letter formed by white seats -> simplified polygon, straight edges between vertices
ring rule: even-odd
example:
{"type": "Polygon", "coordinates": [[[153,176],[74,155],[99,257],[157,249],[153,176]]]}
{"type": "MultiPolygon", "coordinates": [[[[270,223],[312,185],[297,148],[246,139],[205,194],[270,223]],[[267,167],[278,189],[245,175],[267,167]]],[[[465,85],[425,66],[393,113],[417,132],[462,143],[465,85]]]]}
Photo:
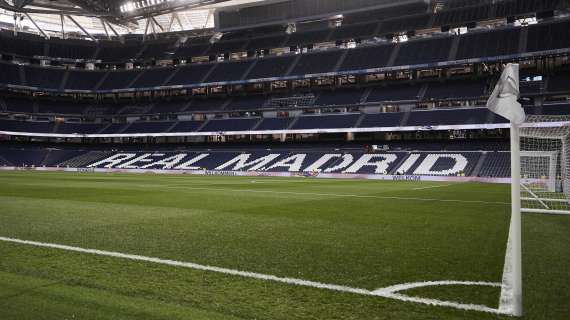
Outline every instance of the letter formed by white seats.
{"type": "Polygon", "coordinates": [[[301,171],[301,168],[306,157],[306,154],[296,154],[279,161],[267,168],[266,171],[276,168],[281,167],[289,168],[288,169],[289,172],[297,172],[301,171]]]}
{"type": "Polygon", "coordinates": [[[403,162],[405,163],[401,164],[397,171],[398,173],[402,174],[406,174],[416,162],[420,157],[420,154],[412,154],[403,162]]]}
{"type": "Polygon", "coordinates": [[[246,169],[246,167],[248,171],[254,171],[259,170],[272,161],[279,157],[282,154],[270,154],[266,156],[258,158],[248,162],[251,155],[250,153],[244,153],[246,154],[241,154],[237,156],[225,163],[215,168],[215,170],[223,170],[233,165],[233,168],[229,169],[234,171],[246,169]]]}
{"type": "Polygon", "coordinates": [[[347,169],[344,171],[347,173],[356,173],[364,167],[369,166],[375,167],[375,174],[382,174],[388,171],[389,165],[397,159],[397,155],[393,154],[365,154],[347,169]],[[375,159],[379,159],[380,160],[371,161],[375,159]]]}
{"type": "Polygon", "coordinates": [[[351,164],[353,163],[354,159],[353,155],[349,154],[344,154],[342,157],[342,162],[332,167],[330,167],[324,170],[325,173],[330,173],[336,171],[342,170],[347,167],[351,164]]]}
{"type": "Polygon", "coordinates": [[[331,160],[337,158],[339,158],[343,155],[339,154],[325,154],[323,156],[303,170],[305,172],[320,172],[322,171],[321,167],[331,160]]]}
{"type": "Polygon", "coordinates": [[[173,156],[168,157],[152,163],[142,166],[141,169],[146,169],[148,168],[162,166],[159,168],[164,170],[168,169],[171,169],[177,164],[184,159],[187,155],[186,153],[180,153],[182,154],[177,154],[173,156]]]}
{"type": "Polygon", "coordinates": [[[114,155],[100,161],[93,163],[87,167],[92,168],[97,167],[101,165],[106,164],[104,167],[107,168],[111,168],[115,166],[124,161],[134,158],[138,154],[134,153],[118,153],[114,155]]]}
{"type": "Polygon", "coordinates": [[[416,169],[413,174],[416,175],[429,175],[433,176],[450,175],[458,173],[464,170],[468,163],[467,159],[463,155],[459,154],[429,154],[416,169]],[[440,158],[446,158],[453,159],[455,162],[451,168],[438,171],[432,170],[433,167],[440,158]]]}
{"type": "Polygon", "coordinates": [[[165,155],[162,153],[146,153],[142,155],[124,163],[118,166],[117,167],[117,168],[124,169],[137,169],[140,167],[135,163],[151,163],[155,160],[149,158],[152,157],[160,157],[165,155]]]}
{"type": "Polygon", "coordinates": [[[199,170],[200,168],[196,166],[192,166],[192,165],[205,158],[209,156],[209,154],[205,153],[206,154],[201,154],[180,165],[176,167],[175,168],[175,169],[186,170],[199,170]]]}

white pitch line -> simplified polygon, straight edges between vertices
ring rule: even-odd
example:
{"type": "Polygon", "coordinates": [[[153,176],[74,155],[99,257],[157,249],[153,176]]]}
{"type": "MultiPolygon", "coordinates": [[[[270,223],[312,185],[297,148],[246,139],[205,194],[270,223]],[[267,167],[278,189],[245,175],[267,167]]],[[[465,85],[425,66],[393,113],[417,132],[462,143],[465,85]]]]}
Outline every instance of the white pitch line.
{"type": "Polygon", "coordinates": [[[446,184],[444,185],[440,185],[430,186],[424,187],[414,188],[411,190],[422,190],[426,189],[439,188],[444,187],[451,186],[454,184],[446,184]]]}
{"type": "Polygon", "coordinates": [[[58,244],[39,242],[6,237],[0,237],[0,241],[68,251],[140,261],[199,270],[219,273],[287,284],[356,294],[370,296],[374,296],[427,305],[447,307],[464,310],[484,312],[496,314],[507,314],[499,309],[491,308],[483,305],[459,303],[455,302],[408,296],[396,292],[400,291],[420,287],[440,285],[470,285],[499,286],[501,284],[485,282],[459,281],[443,281],[421,282],[397,285],[379,289],[372,291],[366,289],[354,288],[342,285],[328,284],[314,281],[270,275],[212,266],[166,259],[94,249],[90,249],[58,244]]]}
{"type": "Polygon", "coordinates": [[[510,202],[489,201],[475,200],[444,199],[430,198],[408,197],[387,196],[367,195],[344,194],[326,193],[299,192],[287,191],[260,190],[252,189],[240,189],[220,188],[181,186],[161,186],[161,188],[169,188],[182,189],[195,190],[218,191],[243,192],[252,193],[279,194],[314,196],[346,197],[361,198],[386,199],[391,200],[418,201],[444,202],[461,203],[489,204],[506,205],[510,205],[510,202]]]}
{"type": "Polygon", "coordinates": [[[289,181],[285,180],[267,179],[262,179],[260,180],[251,180],[251,183],[264,183],[268,182],[273,183],[304,183],[308,181],[309,180],[293,180],[289,181]]]}

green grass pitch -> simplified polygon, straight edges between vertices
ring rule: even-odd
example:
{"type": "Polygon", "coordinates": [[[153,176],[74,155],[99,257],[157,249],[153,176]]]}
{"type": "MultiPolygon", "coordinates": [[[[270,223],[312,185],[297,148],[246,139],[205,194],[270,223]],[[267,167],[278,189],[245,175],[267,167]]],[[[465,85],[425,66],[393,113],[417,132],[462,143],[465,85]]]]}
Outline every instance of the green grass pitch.
{"type": "MultiPolygon", "coordinates": [[[[455,280],[501,282],[510,213],[508,185],[313,179],[309,178],[268,178],[171,175],[4,172],[0,174],[0,237],[5,237],[148,256],[373,290],[397,284],[425,281],[455,280]]],[[[0,319],[504,319],[510,318],[487,313],[424,305],[377,297],[279,283],[186,268],[87,254],[0,241],[0,319]]],[[[525,319],[568,319],[570,312],[570,216],[524,214],[523,220],[523,258],[525,319]]],[[[498,307],[500,288],[468,286],[439,286],[413,289],[404,293],[414,296],[498,307]]]]}

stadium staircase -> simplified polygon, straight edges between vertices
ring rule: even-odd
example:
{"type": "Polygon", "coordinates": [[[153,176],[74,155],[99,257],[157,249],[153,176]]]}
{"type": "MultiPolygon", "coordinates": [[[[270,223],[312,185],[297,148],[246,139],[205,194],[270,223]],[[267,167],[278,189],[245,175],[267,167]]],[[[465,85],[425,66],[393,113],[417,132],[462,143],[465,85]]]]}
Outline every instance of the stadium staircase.
{"type": "Polygon", "coordinates": [[[528,28],[522,28],[520,31],[519,46],[518,51],[519,53],[523,53],[526,52],[528,41],[528,28]]]}
{"type": "Polygon", "coordinates": [[[210,121],[210,119],[206,119],[198,128],[193,131],[200,132],[210,121]]]}
{"type": "Polygon", "coordinates": [[[5,112],[3,111],[7,111],[7,106],[5,100],[0,98],[0,111],[5,112]]]}
{"type": "Polygon", "coordinates": [[[333,69],[333,73],[334,72],[340,71],[339,70],[344,62],[349,52],[349,50],[344,50],[341,55],[333,69]]]}
{"type": "Polygon", "coordinates": [[[27,86],[26,75],[25,77],[25,72],[24,68],[20,67],[19,70],[20,83],[25,86],[26,84],[27,86]]]}
{"type": "Polygon", "coordinates": [[[169,83],[172,78],[176,76],[180,69],[181,68],[175,68],[173,72],[171,72],[169,76],[164,79],[164,81],[159,85],[161,86],[165,86],[169,83]]]}
{"type": "Polygon", "coordinates": [[[461,37],[455,37],[452,42],[452,43],[448,57],[447,61],[452,61],[456,60],[458,50],[461,37]]]}
{"type": "Polygon", "coordinates": [[[164,132],[169,132],[173,129],[178,125],[179,121],[175,121],[171,126],[167,128],[164,132]]]}
{"type": "Polygon", "coordinates": [[[254,131],[255,131],[263,121],[264,119],[265,118],[260,118],[258,122],[249,130],[254,131]]]}
{"type": "Polygon", "coordinates": [[[298,54],[289,67],[283,76],[289,76],[294,69],[298,63],[302,56],[301,54],[298,54]]]}
{"type": "Polygon", "coordinates": [[[100,134],[101,134],[101,133],[106,131],[113,123],[110,123],[108,124],[104,127],[100,129],[100,130],[95,133],[100,134]]]}
{"type": "Polygon", "coordinates": [[[483,152],[471,174],[473,176],[479,176],[479,175],[484,164],[487,158],[487,152],[483,152]]]}
{"type": "Polygon", "coordinates": [[[104,83],[106,79],[109,75],[111,71],[107,71],[101,78],[97,83],[93,89],[94,90],[98,90],[103,83],[104,83]]]}
{"type": "Polygon", "coordinates": [[[401,43],[397,43],[392,52],[388,61],[386,65],[386,67],[390,67],[394,66],[394,65],[399,53],[401,45],[401,43]]]}
{"type": "Polygon", "coordinates": [[[0,157],[0,165],[7,166],[14,166],[14,164],[9,161],[8,160],[1,156],[0,157]]]}
{"type": "Polygon", "coordinates": [[[245,71],[243,75],[240,78],[240,80],[246,80],[251,71],[257,64],[259,60],[260,59],[255,59],[245,71]]]}
{"type": "Polygon", "coordinates": [[[362,113],[357,120],[354,126],[352,127],[355,128],[359,128],[364,119],[365,119],[366,115],[365,113],[362,113]]]}
{"type": "Polygon", "coordinates": [[[403,127],[404,125],[405,127],[408,122],[408,118],[409,119],[411,115],[411,111],[406,111],[408,112],[404,112],[404,113],[401,120],[399,124],[399,126],[403,127]]]}
{"type": "Polygon", "coordinates": [[[51,133],[57,133],[58,131],[59,125],[60,127],[61,122],[55,122],[52,129],[51,133]]]}
{"type": "Polygon", "coordinates": [[[63,77],[61,81],[60,85],[58,89],[61,91],[63,91],[65,88],[68,81],[69,75],[70,74],[68,70],[66,70],[63,75],[63,77]]]}
{"type": "Polygon", "coordinates": [[[288,130],[292,130],[291,129],[296,123],[299,119],[299,117],[297,116],[295,117],[294,117],[292,121],[289,124],[286,129],[288,130]]]}
{"type": "Polygon", "coordinates": [[[90,151],[90,152],[83,154],[68,160],[64,161],[59,164],[60,167],[80,168],[87,165],[103,159],[113,154],[113,152],[103,151],[90,151]]]}

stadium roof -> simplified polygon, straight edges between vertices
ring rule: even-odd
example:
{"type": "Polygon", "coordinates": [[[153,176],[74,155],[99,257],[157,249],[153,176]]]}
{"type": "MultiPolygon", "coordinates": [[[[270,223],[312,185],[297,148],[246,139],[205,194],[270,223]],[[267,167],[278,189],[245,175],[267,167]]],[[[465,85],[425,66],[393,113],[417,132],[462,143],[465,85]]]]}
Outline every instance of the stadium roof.
{"type": "Polygon", "coordinates": [[[20,30],[40,33],[46,36],[77,33],[85,36],[110,34],[114,33],[121,34],[140,34],[154,32],[158,33],[163,32],[213,28],[214,24],[213,14],[215,10],[222,7],[246,4],[266,0],[126,0],[122,1],[106,0],[0,0],[0,24],[5,28],[11,28],[15,26],[20,30]]]}

